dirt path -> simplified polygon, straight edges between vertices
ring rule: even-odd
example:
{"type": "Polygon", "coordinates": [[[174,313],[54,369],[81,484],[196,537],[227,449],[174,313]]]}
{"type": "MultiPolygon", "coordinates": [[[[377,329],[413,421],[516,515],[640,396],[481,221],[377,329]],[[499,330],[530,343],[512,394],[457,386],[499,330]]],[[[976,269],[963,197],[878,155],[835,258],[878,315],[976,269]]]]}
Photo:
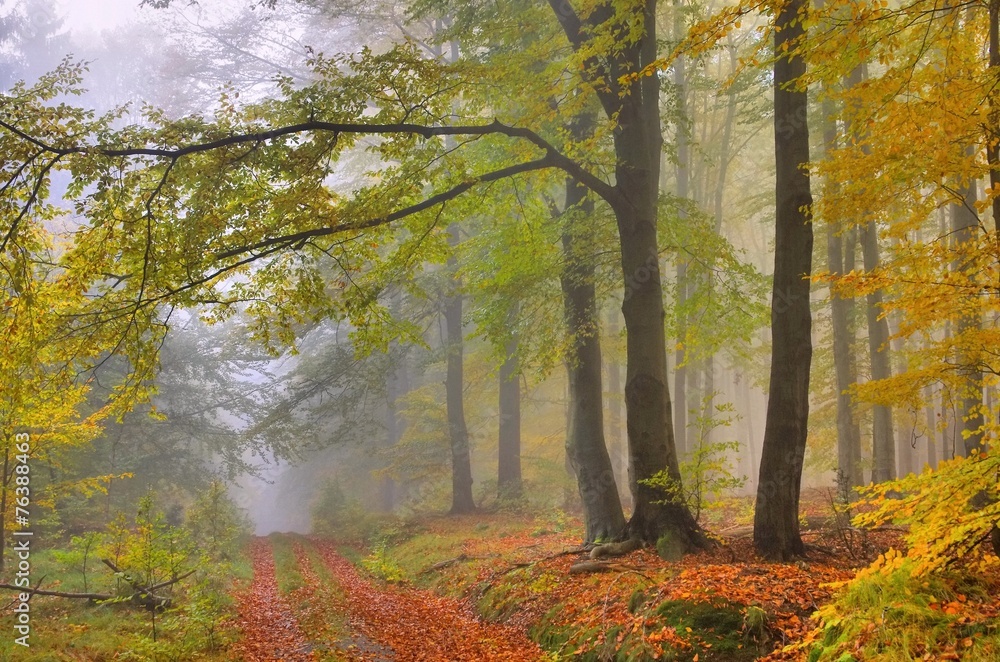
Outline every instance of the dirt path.
{"type": "MultiPolygon", "coordinates": [[[[457,601],[420,590],[379,586],[361,577],[350,563],[338,554],[331,542],[313,541],[325,563],[344,591],[349,612],[351,629],[393,651],[395,660],[421,662],[514,662],[542,660],[544,656],[540,648],[528,639],[522,631],[509,626],[485,623],[477,619],[457,601]]],[[[373,659],[361,653],[356,659],[373,659]]]]}
{"type": "Polygon", "coordinates": [[[304,662],[318,659],[310,652],[311,647],[301,632],[289,606],[279,592],[275,574],[275,566],[270,542],[264,538],[256,538],[251,544],[251,554],[253,566],[253,579],[248,591],[236,597],[239,607],[239,626],[244,635],[232,652],[235,658],[247,662],[304,662]]]}

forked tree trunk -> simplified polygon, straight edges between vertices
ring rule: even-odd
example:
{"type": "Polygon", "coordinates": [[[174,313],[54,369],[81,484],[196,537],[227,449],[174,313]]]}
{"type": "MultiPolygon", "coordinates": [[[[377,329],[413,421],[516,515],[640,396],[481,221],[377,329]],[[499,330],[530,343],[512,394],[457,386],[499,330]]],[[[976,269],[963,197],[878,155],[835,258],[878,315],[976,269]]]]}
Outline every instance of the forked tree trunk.
{"type": "MultiPolygon", "coordinates": [[[[809,402],[809,381],[812,350],[811,339],[810,284],[813,233],[808,211],[812,203],[809,175],[804,167],[809,162],[809,145],[806,92],[793,86],[805,72],[805,63],[800,57],[786,54],[778,57],[774,65],[774,119],[776,175],[776,220],[775,263],[771,309],[772,347],[768,403],[754,523],[754,543],[759,553],[768,558],[786,559],[803,554],[804,549],[799,530],[798,513],[802,469],[806,443],[809,402]]],[[[775,52],[781,54],[804,34],[801,17],[805,9],[804,0],[791,0],[776,15],[775,52]]]]}
{"type": "Polygon", "coordinates": [[[679,547],[689,550],[709,544],[686,505],[676,498],[664,503],[664,493],[642,482],[664,470],[673,479],[680,480],[667,384],[663,299],[657,240],[657,210],[659,173],[662,142],[659,120],[659,79],[656,73],[628,78],[629,73],[637,74],[657,60],[656,1],[648,0],[628,16],[618,16],[610,5],[600,5],[582,21],[567,0],[548,0],[574,49],[585,49],[593,24],[625,20],[615,27],[623,33],[636,34],[635,25],[641,25],[643,31],[636,41],[626,40],[604,63],[595,63],[608,74],[594,87],[607,117],[614,118],[615,182],[612,190],[603,193],[615,213],[620,241],[622,274],[625,292],[622,308],[627,334],[627,359],[625,391],[629,447],[630,483],[635,510],[628,524],[629,536],[652,542],[669,533],[679,547]],[[627,94],[608,89],[624,84],[628,86],[627,94]]]}

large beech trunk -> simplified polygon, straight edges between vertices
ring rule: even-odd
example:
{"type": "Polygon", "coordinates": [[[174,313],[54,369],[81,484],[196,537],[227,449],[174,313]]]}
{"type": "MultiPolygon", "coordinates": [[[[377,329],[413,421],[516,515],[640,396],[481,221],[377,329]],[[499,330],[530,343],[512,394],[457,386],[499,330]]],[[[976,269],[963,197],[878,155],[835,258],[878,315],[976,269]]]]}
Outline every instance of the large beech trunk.
{"type": "Polygon", "coordinates": [[[548,0],[574,49],[586,49],[591,29],[618,21],[628,21],[612,26],[623,34],[634,34],[641,19],[642,35],[622,42],[620,49],[604,61],[591,63],[602,72],[589,75],[607,117],[614,118],[615,185],[602,193],[615,213],[619,233],[624,294],[622,307],[627,333],[627,358],[625,391],[629,454],[629,479],[635,508],[626,533],[635,538],[651,542],[667,534],[688,551],[709,544],[683,501],[666,501],[663,492],[643,482],[662,471],[679,481],[667,379],[663,300],[657,238],[657,201],[662,140],[659,111],[659,77],[655,74],[630,77],[656,62],[656,0],[648,0],[628,17],[617,13],[611,4],[597,5],[581,20],[568,1],[548,0]]]}
{"type": "MultiPolygon", "coordinates": [[[[772,350],[768,403],[754,523],[754,543],[759,553],[768,558],[785,559],[803,554],[804,549],[799,530],[798,513],[801,479],[807,432],[810,365],[812,352],[811,337],[810,282],[813,234],[808,211],[812,203],[809,176],[804,166],[809,160],[806,91],[795,88],[793,83],[806,72],[802,58],[785,55],[776,60],[774,66],[774,109],[776,180],[776,219],[775,264],[771,310],[772,350]]],[[[803,34],[801,15],[805,8],[804,0],[792,0],[781,9],[776,18],[775,52],[780,53],[803,34]]]]}

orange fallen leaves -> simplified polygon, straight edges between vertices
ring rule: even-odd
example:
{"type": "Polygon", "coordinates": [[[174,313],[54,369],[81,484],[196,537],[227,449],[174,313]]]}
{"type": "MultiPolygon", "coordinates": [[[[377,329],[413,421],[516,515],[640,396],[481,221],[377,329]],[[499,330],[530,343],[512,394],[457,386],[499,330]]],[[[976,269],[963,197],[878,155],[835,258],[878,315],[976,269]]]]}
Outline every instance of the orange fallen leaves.
{"type": "Polygon", "coordinates": [[[316,660],[307,641],[301,632],[288,604],[280,594],[276,582],[274,561],[269,542],[261,537],[251,543],[250,552],[254,574],[250,588],[236,598],[239,609],[239,626],[243,634],[242,640],[236,644],[232,652],[247,662],[272,662],[278,660],[289,662],[303,662],[316,660]]]}

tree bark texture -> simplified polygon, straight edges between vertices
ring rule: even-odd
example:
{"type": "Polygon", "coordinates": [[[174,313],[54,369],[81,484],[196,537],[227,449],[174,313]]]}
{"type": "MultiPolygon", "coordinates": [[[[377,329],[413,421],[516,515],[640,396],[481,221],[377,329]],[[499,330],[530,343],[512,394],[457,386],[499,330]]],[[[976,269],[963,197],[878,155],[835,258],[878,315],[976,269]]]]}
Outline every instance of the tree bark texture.
{"type": "MultiPolygon", "coordinates": [[[[571,220],[564,228],[563,243],[564,264],[561,280],[567,333],[570,339],[570,351],[566,363],[568,377],[570,414],[566,440],[566,452],[576,478],[583,508],[586,542],[621,538],[626,525],[611,461],[604,438],[602,366],[595,279],[594,256],[580,246],[587,243],[585,229],[571,220]]],[[[586,197],[587,190],[570,178],[566,188],[566,215],[571,219],[577,214],[593,213],[593,204],[586,197]]]]}
{"type": "Polygon", "coordinates": [[[785,51],[803,35],[801,16],[805,11],[804,0],[792,0],[781,8],[776,18],[775,52],[781,54],[774,63],[774,120],[776,176],[776,218],[775,263],[771,309],[772,351],[768,401],[754,524],[754,543],[759,553],[768,558],[786,559],[803,554],[804,549],[799,530],[798,511],[809,407],[809,381],[812,350],[811,337],[810,284],[813,233],[808,211],[812,203],[809,175],[804,166],[810,160],[806,92],[793,86],[805,72],[804,60],[785,51]]]}
{"type": "Polygon", "coordinates": [[[518,343],[516,335],[507,342],[505,360],[499,372],[499,420],[498,443],[498,497],[508,499],[516,499],[522,497],[521,446],[520,376],[516,354],[518,343]]]}
{"type": "Polygon", "coordinates": [[[454,254],[459,244],[459,228],[453,225],[450,229],[449,243],[453,251],[447,262],[450,278],[451,291],[447,293],[444,306],[447,352],[446,403],[452,462],[452,504],[450,512],[454,514],[470,513],[475,510],[472,488],[473,483],[468,432],[464,412],[464,401],[463,312],[463,302],[461,290],[461,279],[458,273],[458,261],[454,254]]]}

